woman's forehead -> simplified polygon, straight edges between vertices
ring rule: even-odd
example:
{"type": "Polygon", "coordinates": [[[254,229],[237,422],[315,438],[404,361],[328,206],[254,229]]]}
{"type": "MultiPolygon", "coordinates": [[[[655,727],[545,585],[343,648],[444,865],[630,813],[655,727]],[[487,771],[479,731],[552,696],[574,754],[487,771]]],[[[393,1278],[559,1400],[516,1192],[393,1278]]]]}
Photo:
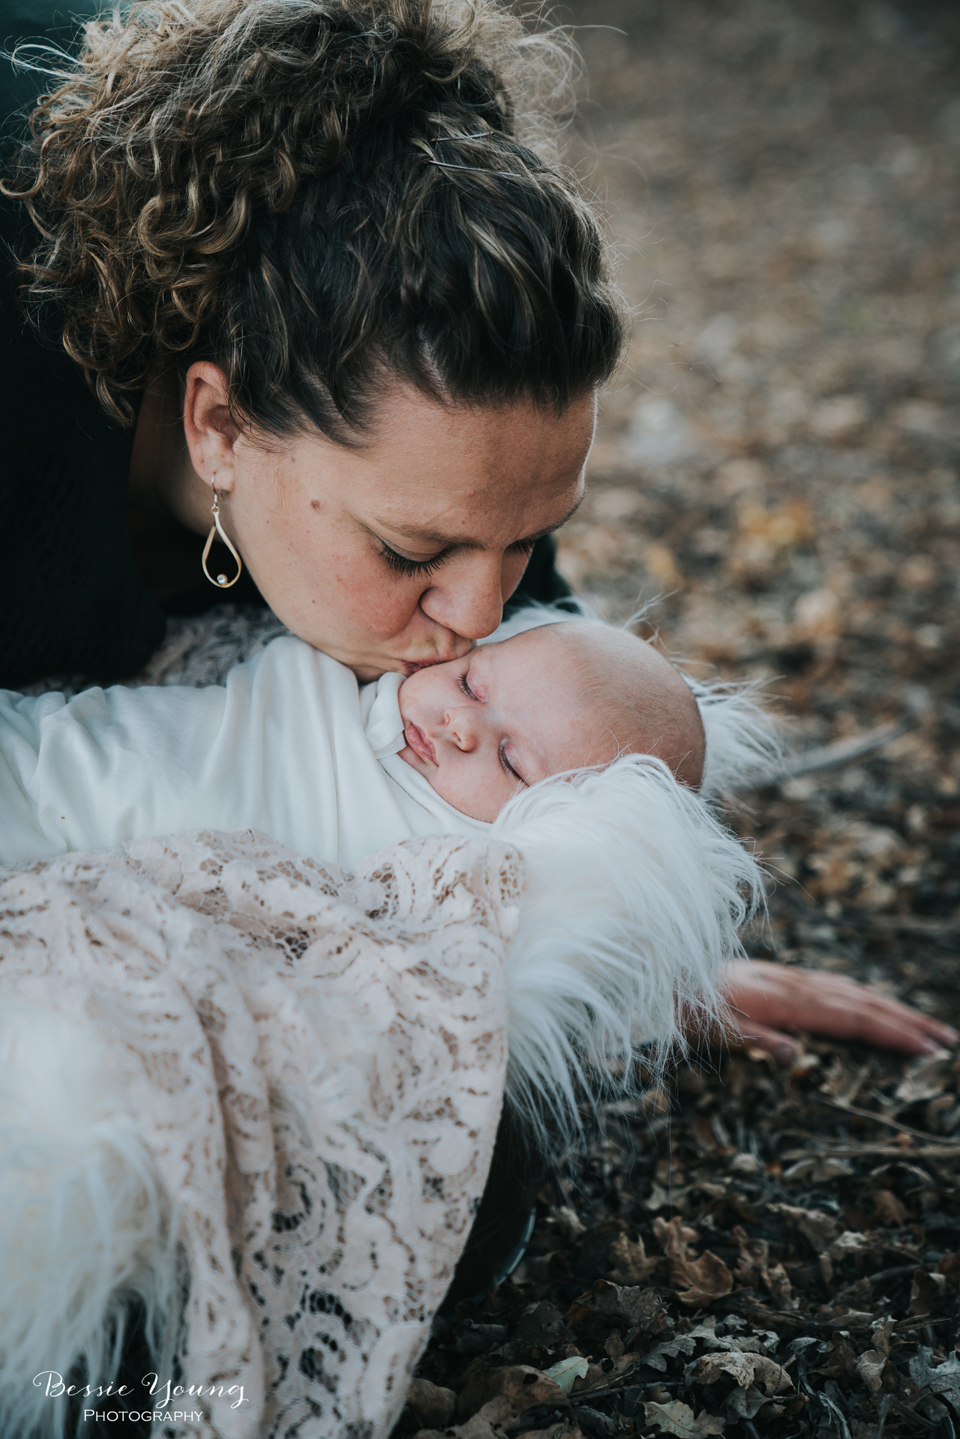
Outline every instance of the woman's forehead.
{"type": "Polygon", "coordinates": [[[593,395],[582,397],[560,412],[545,410],[528,401],[497,407],[441,405],[408,386],[398,387],[384,397],[371,430],[361,445],[347,449],[314,434],[299,441],[305,463],[321,464],[326,472],[348,487],[356,501],[376,510],[381,521],[456,543],[478,538],[468,533],[471,518],[491,511],[514,514],[539,502],[553,511],[547,516],[530,513],[530,535],[560,523],[580,495],[583,469],[593,436],[595,406],[593,395]]]}

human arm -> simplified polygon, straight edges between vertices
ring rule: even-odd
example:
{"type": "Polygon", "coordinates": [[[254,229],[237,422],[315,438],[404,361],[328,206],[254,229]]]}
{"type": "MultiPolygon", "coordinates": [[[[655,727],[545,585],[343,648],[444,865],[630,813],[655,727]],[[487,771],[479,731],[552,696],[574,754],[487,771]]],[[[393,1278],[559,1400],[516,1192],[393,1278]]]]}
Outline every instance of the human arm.
{"type": "Polygon", "coordinates": [[[732,962],[723,991],[742,1040],[770,1053],[782,1064],[790,1063],[797,1049],[786,1030],[805,1030],[814,1034],[869,1043],[918,1056],[958,1041],[957,1031],[879,991],[838,973],[797,968],[767,961],[732,962]]]}

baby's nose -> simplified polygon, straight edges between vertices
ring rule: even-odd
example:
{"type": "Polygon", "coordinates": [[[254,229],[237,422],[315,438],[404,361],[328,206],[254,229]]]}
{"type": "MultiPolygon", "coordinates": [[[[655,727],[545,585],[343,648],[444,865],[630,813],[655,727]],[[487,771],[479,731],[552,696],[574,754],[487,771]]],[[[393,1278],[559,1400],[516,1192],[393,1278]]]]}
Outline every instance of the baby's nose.
{"type": "Polygon", "coordinates": [[[479,741],[479,719],[469,707],[457,708],[447,712],[445,718],[448,730],[454,742],[461,751],[469,753],[475,749],[479,741]]]}

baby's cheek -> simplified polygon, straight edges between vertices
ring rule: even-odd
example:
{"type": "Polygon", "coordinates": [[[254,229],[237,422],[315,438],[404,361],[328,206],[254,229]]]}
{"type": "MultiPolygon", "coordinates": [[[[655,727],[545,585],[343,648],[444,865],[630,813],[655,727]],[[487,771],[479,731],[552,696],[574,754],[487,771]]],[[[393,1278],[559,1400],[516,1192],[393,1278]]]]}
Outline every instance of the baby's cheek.
{"type": "Polygon", "coordinates": [[[489,768],[478,764],[471,765],[468,757],[464,757],[464,763],[442,768],[433,785],[435,791],[458,811],[478,820],[492,823],[509,797],[504,783],[505,777],[498,764],[496,774],[491,774],[489,768]]]}

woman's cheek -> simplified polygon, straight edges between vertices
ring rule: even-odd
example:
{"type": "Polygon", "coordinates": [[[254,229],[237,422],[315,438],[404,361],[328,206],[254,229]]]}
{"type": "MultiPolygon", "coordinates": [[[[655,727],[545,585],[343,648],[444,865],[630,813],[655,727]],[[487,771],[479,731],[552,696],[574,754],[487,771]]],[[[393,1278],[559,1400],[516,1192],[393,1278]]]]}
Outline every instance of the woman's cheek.
{"type": "Polygon", "coordinates": [[[339,555],[327,561],[336,597],[335,604],[340,613],[369,633],[388,637],[403,629],[417,609],[419,598],[419,588],[407,578],[390,574],[381,558],[368,552],[347,556],[339,555]]]}

